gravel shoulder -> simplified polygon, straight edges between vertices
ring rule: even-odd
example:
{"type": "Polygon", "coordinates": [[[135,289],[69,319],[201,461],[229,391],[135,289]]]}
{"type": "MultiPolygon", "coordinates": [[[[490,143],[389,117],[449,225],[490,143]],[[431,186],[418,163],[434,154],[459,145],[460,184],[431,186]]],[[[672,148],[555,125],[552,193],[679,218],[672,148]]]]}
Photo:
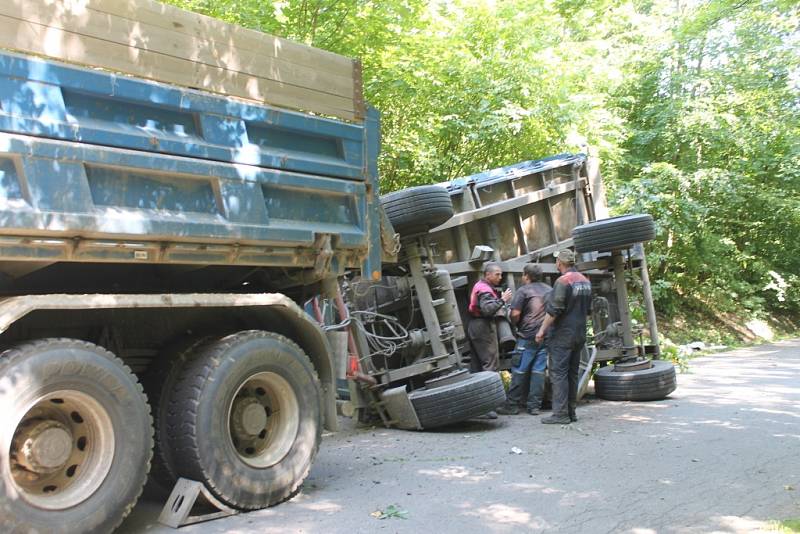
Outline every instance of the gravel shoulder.
{"type": "MultiPolygon", "coordinates": [[[[667,400],[645,403],[604,401],[590,398],[578,407],[579,422],[566,426],[541,425],[538,417],[523,415],[471,421],[436,432],[412,432],[379,428],[355,429],[345,418],[342,431],[325,437],[317,460],[299,496],[274,508],[179,529],[185,533],[235,533],[485,532],[666,533],[751,532],[766,531],[770,520],[800,517],[800,339],[712,355],[692,360],[689,372],[678,375],[678,388],[667,400]],[[370,515],[393,505],[407,516],[379,519],[370,515]]],[[[176,532],[155,523],[161,504],[144,500],[119,530],[127,534],[176,532]]]]}

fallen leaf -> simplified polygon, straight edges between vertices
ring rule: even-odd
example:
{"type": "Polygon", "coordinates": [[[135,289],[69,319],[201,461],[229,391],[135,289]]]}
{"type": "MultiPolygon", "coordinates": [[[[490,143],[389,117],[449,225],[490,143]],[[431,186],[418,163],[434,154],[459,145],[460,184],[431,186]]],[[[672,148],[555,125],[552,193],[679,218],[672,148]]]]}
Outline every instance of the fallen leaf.
{"type": "Polygon", "coordinates": [[[401,509],[395,505],[389,505],[386,509],[381,512],[382,515],[378,518],[382,520],[390,518],[394,518],[407,519],[408,513],[406,510],[401,509]]]}
{"type": "Polygon", "coordinates": [[[379,520],[383,520],[391,518],[407,519],[408,511],[400,509],[397,505],[388,505],[385,510],[376,510],[369,515],[379,520]]]}

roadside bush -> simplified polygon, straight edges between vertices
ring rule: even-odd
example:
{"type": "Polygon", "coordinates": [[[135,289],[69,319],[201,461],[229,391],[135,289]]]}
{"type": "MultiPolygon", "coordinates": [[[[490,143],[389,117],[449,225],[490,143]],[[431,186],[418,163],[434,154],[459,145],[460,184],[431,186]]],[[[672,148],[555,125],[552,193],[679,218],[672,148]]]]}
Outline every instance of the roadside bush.
{"type": "Polygon", "coordinates": [[[798,239],[790,237],[800,235],[798,208],[769,188],[757,187],[742,177],[721,169],[704,169],[689,174],[665,162],[646,166],[634,180],[617,184],[613,191],[613,203],[618,213],[637,212],[650,213],[656,221],[657,238],[647,246],[654,298],[660,312],[670,316],[685,308],[750,316],[782,313],[795,316],[800,312],[800,295],[798,288],[798,239]]]}

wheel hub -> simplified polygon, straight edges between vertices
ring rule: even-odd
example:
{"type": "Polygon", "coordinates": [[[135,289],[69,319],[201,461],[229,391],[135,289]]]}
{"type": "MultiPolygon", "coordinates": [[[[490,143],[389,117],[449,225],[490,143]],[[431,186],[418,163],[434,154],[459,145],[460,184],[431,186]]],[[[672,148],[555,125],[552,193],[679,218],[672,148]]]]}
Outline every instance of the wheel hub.
{"type": "Polygon", "coordinates": [[[72,434],[66,426],[56,421],[40,421],[25,429],[14,438],[13,449],[17,451],[17,463],[29,471],[41,474],[50,473],[58,470],[65,464],[71,455],[73,438],[72,434]]]}
{"type": "Polygon", "coordinates": [[[650,359],[638,358],[633,360],[626,360],[615,362],[614,365],[613,371],[618,372],[636,371],[650,369],[652,366],[652,362],[650,359]]]}
{"type": "Polygon", "coordinates": [[[252,398],[238,398],[233,409],[232,420],[235,433],[241,436],[245,436],[250,437],[259,435],[266,427],[268,420],[268,415],[263,405],[256,399],[252,398]]]}
{"type": "Polygon", "coordinates": [[[97,399],[87,393],[75,390],[57,390],[32,401],[25,410],[17,412],[18,419],[9,450],[8,468],[11,474],[11,482],[24,500],[36,507],[46,510],[63,510],[74,506],[86,500],[98,489],[110,471],[114,455],[114,430],[110,416],[97,399]]]}
{"type": "Polygon", "coordinates": [[[235,395],[231,404],[228,418],[231,443],[239,459],[251,467],[262,468],[270,467],[282,459],[291,449],[299,429],[299,406],[297,397],[288,381],[276,373],[268,372],[261,372],[253,375],[244,381],[235,395]]]}

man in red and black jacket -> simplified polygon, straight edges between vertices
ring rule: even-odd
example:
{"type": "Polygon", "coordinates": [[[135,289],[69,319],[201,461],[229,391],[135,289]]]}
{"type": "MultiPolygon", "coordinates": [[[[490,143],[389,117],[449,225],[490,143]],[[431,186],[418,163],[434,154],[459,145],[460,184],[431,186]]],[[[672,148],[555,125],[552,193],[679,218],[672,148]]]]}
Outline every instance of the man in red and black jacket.
{"type": "MultiPolygon", "coordinates": [[[[501,293],[499,287],[502,281],[502,267],[496,262],[486,262],[483,269],[483,278],[476,283],[471,292],[468,310],[470,317],[467,329],[472,348],[471,368],[472,372],[485,371],[498,372],[499,350],[495,321],[495,317],[512,298],[512,293],[508,288],[501,293]]],[[[490,419],[497,419],[497,413],[493,410],[485,415],[490,419]]]]}
{"type": "Polygon", "coordinates": [[[586,327],[587,317],[591,312],[591,282],[575,269],[575,254],[570,250],[563,250],[558,253],[556,265],[561,275],[556,282],[545,307],[546,313],[544,321],[535,338],[537,343],[541,343],[547,333],[548,339],[547,346],[551,361],[550,376],[552,388],[552,415],[540,421],[546,424],[568,424],[577,420],[576,414],[578,374],[581,353],[586,342],[586,327]]]}
{"type": "Polygon", "coordinates": [[[512,299],[512,293],[508,288],[501,293],[499,287],[502,281],[503,270],[497,262],[487,262],[483,269],[483,278],[476,283],[471,292],[468,310],[470,318],[467,328],[468,334],[472,347],[472,354],[471,367],[473,372],[482,371],[498,371],[499,351],[495,321],[495,315],[512,299]]]}

